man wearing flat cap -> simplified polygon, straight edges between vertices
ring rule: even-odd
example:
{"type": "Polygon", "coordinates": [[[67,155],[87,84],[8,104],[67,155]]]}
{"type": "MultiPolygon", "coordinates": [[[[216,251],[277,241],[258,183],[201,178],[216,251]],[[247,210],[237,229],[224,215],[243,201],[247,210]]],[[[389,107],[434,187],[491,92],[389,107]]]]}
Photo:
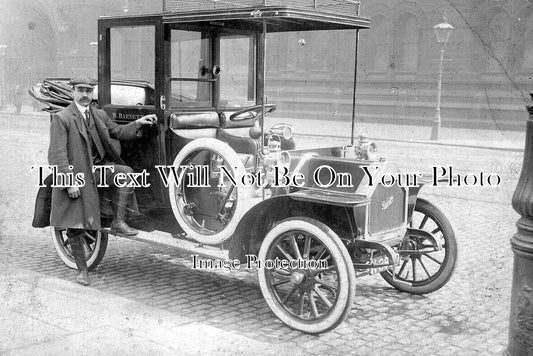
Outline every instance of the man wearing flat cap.
{"type": "Polygon", "coordinates": [[[118,125],[110,119],[105,112],[90,105],[93,99],[93,90],[96,82],[87,76],[79,76],[71,79],[73,101],[67,108],[52,116],[48,157],[49,165],[56,166],[59,173],[75,175],[81,173],[86,180],[83,186],[54,187],[52,193],[52,202],[50,220],[50,225],[58,228],[67,229],[67,234],[74,258],[80,272],[77,278],[78,284],[89,285],[89,280],[83,240],[85,230],[100,230],[100,209],[97,185],[107,184],[114,188],[114,213],[111,229],[114,234],[125,236],[137,235],[137,231],[129,226],[125,221],[127,204],[132,199],[133,187],[118,187],[113,185],[113,178],[116,174],[133,172],[131,168],[126,166],[111,143],[111,138],[121,140],[132,140],[141,136],[141,125],[151,125],[157,122],[157,115],[146,115],[126,125],[118,125]],[[100,182],[99,177],[92,169],[95,165],[113,166],[114,172],[107,171],[106,182],[100,182]]]}

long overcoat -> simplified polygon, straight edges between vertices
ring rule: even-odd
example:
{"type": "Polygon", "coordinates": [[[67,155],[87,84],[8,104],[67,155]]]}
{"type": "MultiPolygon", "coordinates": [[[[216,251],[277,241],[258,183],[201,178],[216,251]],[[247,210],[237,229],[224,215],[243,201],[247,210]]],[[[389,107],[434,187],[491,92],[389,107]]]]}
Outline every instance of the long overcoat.
{"type": "MultiPolygon", "coordinates": [[[[80,196],[73,199],[69,197],[66,188],[54,187],[52,193],[50,225],[59,228],[75,228],[91,230],[100,230],[100,213],[99,198],[96,183],[93,177],[92,168],[93,164],[92,160],[91,143],[82,115],[75,104],[71,103],[67,108],[52,116],[50,131],[50,144],[48,154],[48,161],[51,166],[57,166],[57,172],[65,174],[71,174],[75,177],[77,173],[82,173],[86,183],[80,187],[80,196]]],[[[101,140],[106,152],[115,163],[124,164],[118,153],[111,144],[111,138],[122,140],[131,140],[140,136],[139,125],[134,122],[124,125],[119,125],[112,121],[103,110],[90,107],[90,113],[100,134],[101,140]]]]}

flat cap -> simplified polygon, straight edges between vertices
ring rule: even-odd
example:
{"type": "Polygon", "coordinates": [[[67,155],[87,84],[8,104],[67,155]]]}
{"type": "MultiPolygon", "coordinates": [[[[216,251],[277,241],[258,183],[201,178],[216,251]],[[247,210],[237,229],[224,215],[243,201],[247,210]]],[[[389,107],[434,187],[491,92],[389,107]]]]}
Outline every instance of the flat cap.
{"type": "Polygon", "coordinates": [[[69,82],[70,85],[73,86],[83,87],[92,88],[97,84],[96,80],[93,79],[87,76],[79,76],[72,78],[69,82]]]}

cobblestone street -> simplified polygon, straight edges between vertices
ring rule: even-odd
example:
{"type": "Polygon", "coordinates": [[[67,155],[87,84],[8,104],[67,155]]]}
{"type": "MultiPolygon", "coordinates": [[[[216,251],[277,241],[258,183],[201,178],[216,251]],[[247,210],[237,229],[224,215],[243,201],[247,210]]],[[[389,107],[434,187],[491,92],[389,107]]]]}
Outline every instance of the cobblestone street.
{"type": "MultiPolygon", "coordinates": [[[[511,208],[511,197],[519,175],[522,159],[522,152],[464,148],[379,141],[380,153],[404,169],[426,171],[433,164],[453,164],[458,172],[483,170],[500,174],[503,180],[500,187],[433,188],[422,191],[422,195],[440,207],[453,224],[458,242],[459,257],[454,276],[446,286],[432,294],[420,296],[400,292],[389,286],[379,275],[358,279],[355,302],[347,320],[331,332],[317,336],[308,335],[291,329],[280,322],[269,309],[260,292],[255,271],[192,271],[190,257],[177,251],[110,236],[108,249],[103,261],[92,277],[93,283],[88,287],[113,296],[119,296],[146,306],[184,317],[238,336],[262,342],[269,346],[264,350],[255,350],[260,354],[276,349],[290,354],[417,355],[446,355],[501,354],[507,345],[513,258],[509,240],[516,230],[515,223],[519,216],[511,208]]],[[[14,115],[2,113],[0,119],[4,127],[0,134],[2,180],[0,188],[0,263],[29,270],[75,284],[75,273],[62,263],[53,247],[48,229],[31,228],[37,176],[30,172],[30,165],[45,164],[48,144],[48,116],[43,114],[14,115]]],[[[10,350],[16,355],[17,346],[5,337],[9,321],[3,321],[0,331],[0,354],[10,350]]],[[[295,140],[304,144],[313,143],[319,139],[301,136],[295,140]]],[[[36,304],[34,317],[39,318],[48,308],[36,304]]],[[[0,311],[14,309],[0,300],[0,311]]],[[[144,310],[130,310],[132,318],[144,310]]]]}

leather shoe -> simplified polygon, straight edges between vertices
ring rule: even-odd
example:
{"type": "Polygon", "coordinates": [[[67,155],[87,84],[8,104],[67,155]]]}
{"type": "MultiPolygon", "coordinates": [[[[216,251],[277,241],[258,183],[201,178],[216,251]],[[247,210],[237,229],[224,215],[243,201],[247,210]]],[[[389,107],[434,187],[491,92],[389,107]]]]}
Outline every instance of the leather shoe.
{"type": "Polygon", "coordinates": [[[76,279],[78,283],[84,286],[86,286],[90,285],[90,281],[87,270],[81,270],[78,275],[76,279]]]}
{"type": "Polygon", "coordinates": [[[114,220],[111,224],[111,233],[116,235],[123,236],[133,236],[138,234],[138,232],[136,229],[132,228],[128,225],[127,225],[125,221],[118,221],[114,220]]]}

